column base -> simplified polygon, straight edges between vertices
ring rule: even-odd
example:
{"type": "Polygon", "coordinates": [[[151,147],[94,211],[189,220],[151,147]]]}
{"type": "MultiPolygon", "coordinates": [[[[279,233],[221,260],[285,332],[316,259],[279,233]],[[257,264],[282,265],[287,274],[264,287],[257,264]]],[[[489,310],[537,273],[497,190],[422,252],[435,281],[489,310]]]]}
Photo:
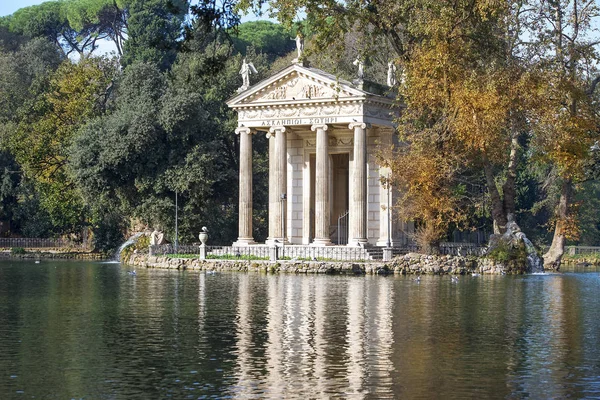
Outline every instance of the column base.
{"type": "Polygon", "coordinates": [[[241,238],[241,237],[237,239],[237,241],[232,244],[232,246],[237,247],[253,245],[257,244],[252,237],[248,238],[241,238]]]}
{"type": "Polygon", "coordinates": [[[355,239],[350,239],[347,244],[347,247],[358,247],[363,248],[367,246],[368,245],[368,241],[366,238],[362,238],[358,239],[359,238],[353,238],[355,239]]]}
{"type": "Polygon", "coordinates": [[[313,246],[318,247],[333,246],[333,244],[329,238],[315,238],[312,244],[310,245],[313,246]]]}

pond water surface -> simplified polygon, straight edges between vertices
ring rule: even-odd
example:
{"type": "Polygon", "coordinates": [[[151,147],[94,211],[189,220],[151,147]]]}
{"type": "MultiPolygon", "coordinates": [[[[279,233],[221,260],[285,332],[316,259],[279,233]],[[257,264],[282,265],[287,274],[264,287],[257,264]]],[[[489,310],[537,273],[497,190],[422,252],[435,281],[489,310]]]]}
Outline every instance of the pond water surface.
{"type": "Polygon", "coordinates": [[[600,274],[596,272],[522,276],[464,276],[455,284],[449,277],[425,276],[417,283],[413,277],[268,275],[236,273],[207,274],[191,271],[138,270],[135,276],[128,274],[129,268],[116,264],[48,261],[34,262],[0,261],[0,399],[41,398],[48,399],[279,398],[568,398],[600,398],[600,274]]]}

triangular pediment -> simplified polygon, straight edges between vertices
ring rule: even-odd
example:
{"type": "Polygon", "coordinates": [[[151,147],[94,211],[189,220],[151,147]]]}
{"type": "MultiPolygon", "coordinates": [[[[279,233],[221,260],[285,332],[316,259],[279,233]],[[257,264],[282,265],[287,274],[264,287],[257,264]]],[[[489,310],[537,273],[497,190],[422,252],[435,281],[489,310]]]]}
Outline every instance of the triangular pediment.
{"type": "Polygon", "coordinates": [[[273,103],[278,104],[330,99],[334,101],[344,99],[363,98],[367,93],[347,82],[338,79],[334,76],[313,68],[309,68],[294,64],[271,77],[259,82],[228,101],[227,104],[231,107],[273,103]]]}

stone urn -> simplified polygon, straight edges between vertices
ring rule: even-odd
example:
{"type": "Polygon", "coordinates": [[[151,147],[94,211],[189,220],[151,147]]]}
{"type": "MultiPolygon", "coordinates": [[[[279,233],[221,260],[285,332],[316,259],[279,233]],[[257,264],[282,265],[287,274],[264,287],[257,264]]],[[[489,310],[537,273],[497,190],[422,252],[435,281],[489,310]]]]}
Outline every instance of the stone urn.
{"type": "Polygon", "coordinates": [[[206,227],[202,227],[202,230],[199,235],[199,240],[200,240],[202,245],[205,246],[209,236],[208,233],[208,231],[206,227]]]}

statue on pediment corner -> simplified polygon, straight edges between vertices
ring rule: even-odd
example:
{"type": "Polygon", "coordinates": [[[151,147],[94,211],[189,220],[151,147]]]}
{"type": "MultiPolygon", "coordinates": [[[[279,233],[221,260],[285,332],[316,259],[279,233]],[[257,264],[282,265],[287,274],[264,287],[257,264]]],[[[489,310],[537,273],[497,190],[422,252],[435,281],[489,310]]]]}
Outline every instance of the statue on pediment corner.
{"type": "Polygon", "coordinates": [[[246,90],[250,87],[250,78],[249,78],[251,73],[257,74],[258,72],[254,66],[252,62],[248,63],[244,57],[242,64],[239,74],[242,76],[243,83],[241,87],[237,89],[238,93],[239,93],[246,90]]]}

